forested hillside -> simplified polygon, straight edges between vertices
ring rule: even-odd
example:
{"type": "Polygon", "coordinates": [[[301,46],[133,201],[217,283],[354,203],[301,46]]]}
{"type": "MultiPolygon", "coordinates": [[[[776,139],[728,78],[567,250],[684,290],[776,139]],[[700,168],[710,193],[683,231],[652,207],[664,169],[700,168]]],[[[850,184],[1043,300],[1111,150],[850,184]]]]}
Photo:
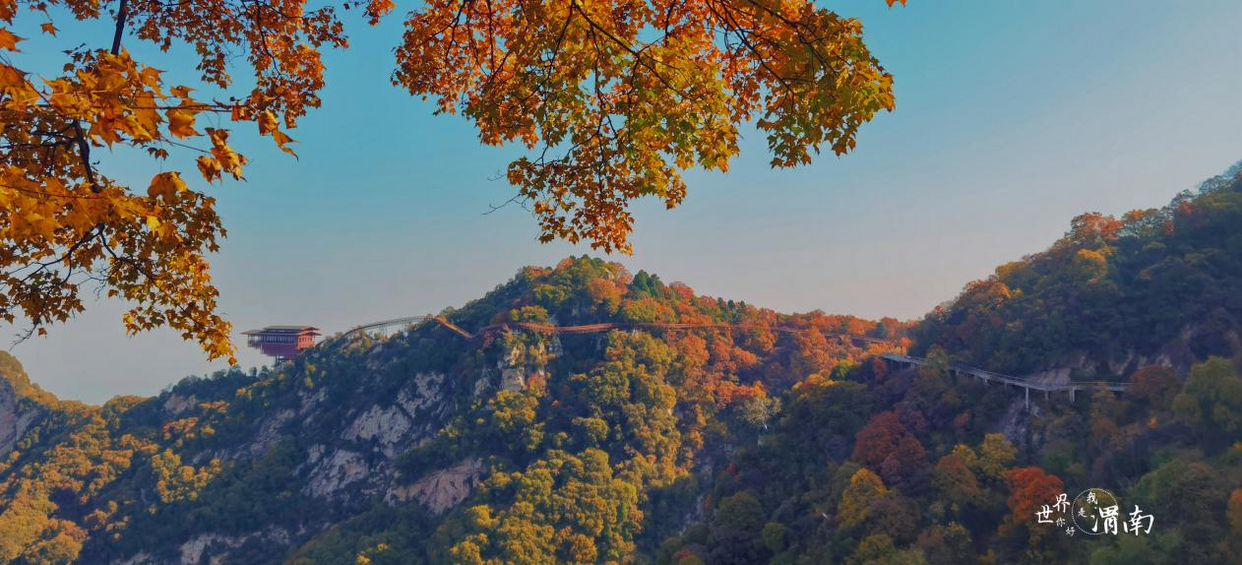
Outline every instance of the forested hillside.
{"type": "Polygon", "coordinates": [[[6,356],[3,421],[22,421],[20,437],[4,445],[0,472],[0,562],[198,562],[217,555],[229,562],[352,562],[360,555],[378,562],[501,560],[623,560],[657,546],[656,532],[675,531],[694,507],[696,469],[722,459],[733,442],[755,442],[780,410],[779,394],[809,374],[842,375],[868,354],[848,336],[898,337],[906,326],[817,313],[789,316],[735,302],[697,296],[690,288],[642,272],[632,276],[619,266],[586,258],[566,260],[553,269],[528,268],[484,298],[443,314],[468,330],[506,321],[572,324],[607,322],[735,323],[746,330],[619,331],[561,337],[526,331],[485,334],[471,341],[434,322],[391,337],[361,335],[332,340],[276,370],[187,379],[155,399],[117,398],[101,407],[60,402],[29,384],[17,363],[6,356]]]}
{"type": "Polygon", "coordinates": [[[937,308],[919,325],[917,351],[939,347],[962,361],[999,371],[1022,373],[1053,368],[1072,367],[1085,374],[1108,376],[1129,374],[1142,365],[1159,362],[1183,369],[1212,355],[1228,355],[1238,350],[1242,319],[1242,181],[1242,161],[1222,175],[1205,181],[1196,192],[1183,192],[1161,209],[1135,210],[1117,218],[1096,213],[1083,214],[1073,220],[1069,232],[1046,251],[998,267],[992,277],[972,283],[949,305],[937,308]]]}
{"type": "Polygon", "coordinates": [[[598,333],[560,334],[520,329],[480,333],[471,340],[434,321],[391,336],[362,335],[334,338],[278,368],[186,379],[155,398],[119,397],[100,407],[61,401],[32,384],[15,359],[0,353],[0,563],[650,563],[683,565],[745,563],[1237,563],[1242,557],[1242,352],[1237,337],[1242,249],[1242,181],[1233,176],[1216,179],[1167,208],[1113,218],[1085,215],[1048,251],[1007,266],[917,324],[814,313],[786,315],[739,302],[697,295],[690,287],[596,259],[570,258],[551,268],[527,268],[486,296],[442,315],[468,332],[507,321],[555,325],[654,322],[713,325],[674,329],[640,326],[598,333]],[[1117,495],[1123,522],[1136,505],[1155,519],[1149,532],[1090,537],[1035,520],[1040,506],[1096,486],[1117,495]],[[952,375],[952,360],[1013,372],[1072,367],[1131,384],[1126,392],[1038,396],[1027,410],[1020,391],[952,375]],[[890,349],[928,352],[933,364],[915,371],[888,364],[877,355],[890,349]]]}

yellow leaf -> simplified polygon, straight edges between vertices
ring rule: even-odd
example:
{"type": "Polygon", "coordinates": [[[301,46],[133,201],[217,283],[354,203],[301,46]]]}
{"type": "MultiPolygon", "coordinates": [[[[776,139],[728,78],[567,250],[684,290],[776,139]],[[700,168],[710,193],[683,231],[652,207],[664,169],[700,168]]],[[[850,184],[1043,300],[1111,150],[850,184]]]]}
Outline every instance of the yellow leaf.
{"type": "Polygon", "coordinates": [[[25,84],[24,73],[13,67],[6,64],[0,63],[0,89],[8,89],[12,87],[17,87],[25,84]]]}
{"type": "Polygon", "coordinates": [[[265,111],[259,115],[257,122],[259,126],[259,131],[261,135],[267,134],[273,131],[276,131],[278,126],[276,116],[270,111],[265,111]]]}
{"type": "Polygon", "coordinates": [[[182,139],[200,134],[194,128],[195,117],[194,112],[178,108],[168,110],[167,115],[170,133],[175,136],[182,139]]]}
{"type": "Polygon", "coordinates": [[[286,145],[290,143],[297,143],[297,142],[279,130],[273,130],[272,134],[273,138],[280,148],[283,151],[296,157],[296,153],[286,145]]]}
{"type": "Polygon", "coordinates": [[[148,191],[148,195],[153,198],[162,198],[167,200],[177,193],[187,190],[186,184],[180,177],[179,173],[175,172],[166,172],[159,174],[152,178],[148,191]]]}
{"type": "Polygon", "coordinates": [[[17,42],[24,40],[24,38],[17,36],[7,29],[0,28],[0,49],[4,49],[12,51],[19,51],[16,47],[17,42]]]}
{"type": "Polygon", "coordinates": [[[369,18],[370,25],[376,25],[382,17],[391,11],[395,6],[394,0],[371,0],[366,8],[365,13],[369,18]]]}
{"type": "Polygon", "coordinates": [[[221,167],[219,162],[214,158],[206,156],[201,156],[196,159],[196,163],[202,176],[203,176],[209,183],[221,177],[221,167]]]}
{"type": "Polygon", "coordinates": [[[146,218],[146,223],[149,228],[153,231],[157,230],[160,225],[159,219],[155,216],[148,215],[146,218]]]}

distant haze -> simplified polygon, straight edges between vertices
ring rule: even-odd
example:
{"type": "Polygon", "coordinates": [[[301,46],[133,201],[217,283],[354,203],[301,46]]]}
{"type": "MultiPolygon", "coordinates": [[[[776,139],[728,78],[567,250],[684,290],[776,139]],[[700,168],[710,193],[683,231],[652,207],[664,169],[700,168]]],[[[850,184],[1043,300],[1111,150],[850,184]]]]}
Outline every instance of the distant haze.
{"type": "MultiPolygon", "coordinates": [[[[729,174],[689,173],[690,197],[673,212],[651,201],[638,206],[634,256],[611,259],[691,285],[696,291],[786,311],[821,310],[865,316],[918,317],[1000,264],[1043,249],[1065,231],[1072,216],[1091,210],[1112,213],[1157,206],[1242,158],[1242,4],[1235,2],[935,2],[921,0],[890,10],[879,0],[831,3],[832,8],[864,20],[868,44],[896,79],[897,109],[864,126],[856,153],[840,158],[822,154],[812,166],[791,171],[771,171],[764,139],[751,129],[729,174]]],[[[251,158],[246,181],[212,189],[230,234],[213,262],[223,310],[239,331],[269,324],[313,324],[330,333],[373,320],[438,311],[480,296],[528,264],[549,265],[590,248],[537,243],[534,218],[515,205],[484,216],[490,205],[506,201],[514,190],[497,177],[518,150],[481,147],[472,126],[457,117],[431,117],[431,107],[388,85],[402,18],[393,16],[375,30],[356,24],[349,51],[331,55],[323,104],[290,133],[300,142],[297,161],[243,135],[238,147],[251,158]]],[[[206,362],[199,349],[166,329],[128,338],[120,325],[124,304],[90,298],[86,313],[12,349],[36,382],[61,397],[100,402],[116,394],[152,394],[180,378],[222,368],[206,362]]],[[[144,184],[157,165],[134,158],[129,181],[144,184]]],[[[80,29],[85,43],[101,44],[109,28],[80,29]]],[[[57,53],[38,53],[37,32],[22,48],[57,65],[57,53]]],[[[239,357],[244,367],[267,362],[244,345],[239,357]]]]}

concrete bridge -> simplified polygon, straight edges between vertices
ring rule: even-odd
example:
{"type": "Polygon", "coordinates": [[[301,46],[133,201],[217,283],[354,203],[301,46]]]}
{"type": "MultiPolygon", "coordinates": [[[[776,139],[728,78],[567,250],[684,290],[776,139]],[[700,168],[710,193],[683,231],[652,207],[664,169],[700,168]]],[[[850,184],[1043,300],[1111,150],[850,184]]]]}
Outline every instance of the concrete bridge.
{"type": "MultiPolygon", "coordinates": [[[[1046,400],[1049,392],[1069,391],[1071,402],[1075,399],[1077,390],[1089,391],[1103,389],[1115,392],[1124,392],[1127,388],[1127,384],[1107,381],[1053,382],[1025,377],[1007,375],[961,364],[954,363],[949,365],[948,369],[951,374],[965,375],[982,380],[985,384],[999,382],[1006,386],[1016,386],[1024,389],[1026,407],[1030,408],[1030,390],[1043,391],[1046,400]]],[[[935,364],[925,358],[893,353],[881,355],[887,361],[895,364],[907,366],[931,366],[935,364]]]]}

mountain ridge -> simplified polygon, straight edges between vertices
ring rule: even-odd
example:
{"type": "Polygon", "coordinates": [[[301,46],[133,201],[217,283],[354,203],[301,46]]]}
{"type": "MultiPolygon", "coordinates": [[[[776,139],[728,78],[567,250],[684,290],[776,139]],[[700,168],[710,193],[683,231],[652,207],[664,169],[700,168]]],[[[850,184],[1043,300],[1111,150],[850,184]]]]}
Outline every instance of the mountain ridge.
{"type": "Polygon", "coordinates": [[[1166,208],[1114,218],[1084,214],[1050,250],[1004,266],[919,322],[775,311],[695,293],[689,286],[590,257],[570,257],[552,268],[528,267],[481,298],[440,313],[450,326],[432,320],[390,335],[355,332],[331,339],[276,367],[187,378],[152,398],[118,396],[99,406],[59,400],[35,386],[12,356],[0,354],[0,433],[0,481],[0,562],[27,563],[652,563],[675,565],[747,563],[960,563],[962,558],[1014,563],[1130,562],[1140,555],[1157,562],[1229,562],[1242,548],[1242,346],[1236,342],[1238,267],[1242,262],[1242,176],[1210,182],[1166,208]],[[1080,369],[1071,378],[1107,373],[1113,353],[1160,344],[1167,327],[1136,333],[1099,312],[1168,304],[1140,320],[1199,322],[1181,356],[1132,358],[1108,376],[1130,383],[1124,395],[1104,391],[1024,404],[1021,396],[947,370],[956,361],[992,368],[1060,363],[1081,348],[1095,373],[1080,369]],[[1034,507],[1054,494],[1104,486],[1157,515],[1161,530],[1148,537],[1118,537],[1085,544],[1032,521],[1034,507]],[[908,348],[931,361],[916,370],[885,363],[879,353],[908,348]],[[551,332],[561,327],[591,328],[593,333],[551,332]]]}

